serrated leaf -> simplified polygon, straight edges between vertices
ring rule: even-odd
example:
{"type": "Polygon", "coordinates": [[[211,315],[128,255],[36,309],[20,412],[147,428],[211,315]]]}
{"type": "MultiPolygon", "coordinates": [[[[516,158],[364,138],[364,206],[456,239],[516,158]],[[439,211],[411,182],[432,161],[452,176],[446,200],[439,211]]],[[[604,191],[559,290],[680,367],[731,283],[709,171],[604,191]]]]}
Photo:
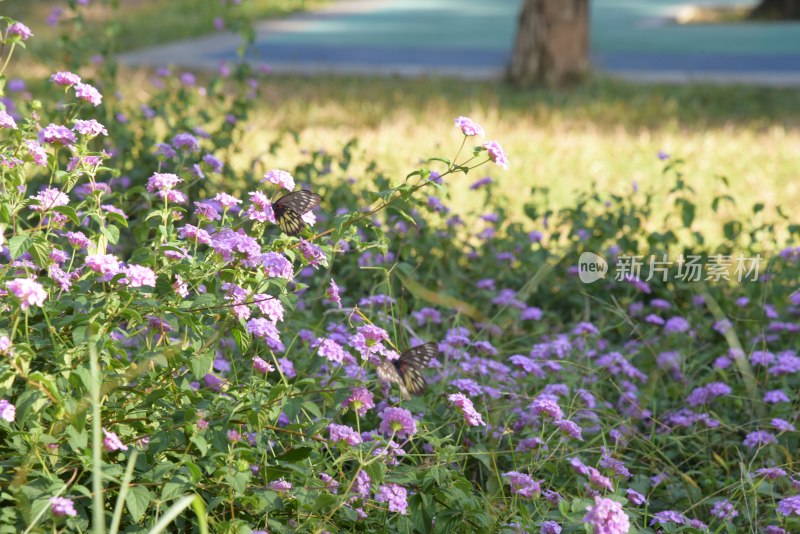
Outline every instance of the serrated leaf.
{"type": "Polygon", "coordinates": [[[101,227],[101,232],[106,238],[110,244],[117,244],[119,239],[120,233],[119,228],[113,225],[109,225],[105,227],[101,227]]]}
{"type": "Polygon", "coordinates": [[[291,311],[295,311],[298,300],[297,294],[291,293],[286,293],[280,295],[278,297],[282,305],[287,309],[291,311]]]}
{"type": "Polygon", "coordinates": [[[382,482],[384,478],[385,474],[387,470],[386,465],[380,462],[376,462],[365,465],[364,469],[370,477],[374,484],[378,484],[382,482]]]}
{"type": "Polygon", "coordinates": [[[228,474],[225,479],[230,485],[233,489],[235,493],[240,494],[244,493],[252,477],[251,473],[249,470],[245,472],[238,472],[232,475],[228,474]]]}
{"type": "Polygon", "coordinates": [[[78,377],[82,385],[86,391],[90,391],[92,382],[91,377],[89,370],[85,367],[81,366],[76,368],[71,372],[72,376],[78,377]]]}
{"type": "Polygon", "coordinates": [[[231,332],[231,334],[234,338],[241,352],[245,353],[250,345],[252,340],[250,334],[241,328],[234,328],[231,332]]]}
{"type": "Polygon", "coordinates": [[[190,485],[180,477],[175,477],[172,481],[165,483],[162,490],[160,499],[165,501],[177,498],[184,494],[190,485]]]}
{"type": "Polygon", "coordinates": [[[195,378],[202,379],[211,369],[215,356],[214,351],[206,351],[204,354],[192,356],[189,361],[189,366],[195,378]]]}
{"type": "Polygon", "coordinates": [[[40,267],[46,267],[50,262],[50,255],[52,248],[49,242],[45,239],[41,237],[35,237],[31,239],[31,243],[28,249],[33,259],[34,263],[40,267]]]}
{"type": "Polygon", "coordinates": [[[125,499],[126,506],[134,522],[138,522],[143,517],[152,498],[150,491],[145,486],[133,486],[129,488],[128,493],[125,499]]]}
{"type": "Polygon", "coordinates": [[[18,258],[28,250],[28,248],[32,243],[32,239],[27,235],[17,235],[8,240],[7,244],[12,261],[13,260],[18,258]]]}
{"type": "Polygon", "coordinates": [[[71,425],[66,427],[66,432],[68,436],[68,442],[72,449],[77,451],[83,449],[87,446],[88,442],[88,436],[86,431],[84,430],[79,431],[71,425]]]}

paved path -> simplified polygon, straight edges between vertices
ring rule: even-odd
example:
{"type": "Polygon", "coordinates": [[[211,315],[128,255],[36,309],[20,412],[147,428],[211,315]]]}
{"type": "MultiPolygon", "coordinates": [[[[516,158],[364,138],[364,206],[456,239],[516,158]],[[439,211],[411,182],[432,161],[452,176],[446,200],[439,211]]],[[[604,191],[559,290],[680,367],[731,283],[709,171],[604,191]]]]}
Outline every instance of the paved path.
{"type": "MultiPolygon", "coordinates": [[[[268,64],[275,72],[324,72],[414,75],[454,75],[466,78],[495,78],[501,76],[511,52],[518,13],[523,0],[342,0],[323,10],[296,15],[287,19],[257,23],[257,40],[249,58],[252,62],[268,64]]],[[[679,26],[669,22],[685,2],[673,0],[591,0],[592,20],[591,50],[594,67],[612,75],[639,81],[684,82],[688,81],[739,82],[773,85],[800,85],[800,23],[761,23],[679,26]]],[[[235,61],[239,37],[223,32],[206,37],[126,54],[121,59],[128,64],[177,65],[199,68],[215,68],[221,61],[235,61]]],[[[693,4],[730,5],[742,4],[742,0],[694,0],[693,4]]]]}

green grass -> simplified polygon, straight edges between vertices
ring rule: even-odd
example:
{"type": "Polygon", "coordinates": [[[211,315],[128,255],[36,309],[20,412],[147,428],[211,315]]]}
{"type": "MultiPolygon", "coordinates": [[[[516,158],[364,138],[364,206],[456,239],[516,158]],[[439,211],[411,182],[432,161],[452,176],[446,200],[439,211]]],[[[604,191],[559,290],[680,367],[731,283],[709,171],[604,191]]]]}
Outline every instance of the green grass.
{"type": "MultiPolygon", "coordinates": [[[[232,14],[250,20],[274,18],[324,5],[328,0],[243,0],[240,6],[223,6],[220,0],[92,0],[89,8],[81,8],[87,19],[89,32],[111,27],[110,23],[115,23],[120,50],[130,50],[197,36],[214,32],[213,22],[216,17],[232,14]],[[112,8],[112,3],[119,3],[119,12],[125,16],[115,16],[116,11],[112,8]]],[[[57,35],[57,30],[48,26],[45,21],[54,6],[66,7],[66,1],[40,0],[7,0],[0,4],[0,13],[25,22],[34,32],[40,42],[50,40],[57,35]]],[[[37,43],[30,43],[35,47],[37,43]]]]}
{"type": "MultiPolygon", "coordinates": [[[[460,141],[452,118],[467,114],[485,127],[490,139],[500,140],[513,162],[508,171],[483,166],[479,177],[489,172],[513,193],[510,208],[519,214],[532,186],[550,186],[554,206],[568,204],[576,190],[586,190],[593,182],[602,191],[629,193],[633,182],[665,194],[669,186],[659,173],[663,165],[655,156],[660,149],[687,161],[686,176],[707,206],[721,190],[717,176],[727,176],[737,197],[764,202],[768,216],[781,204],[787,208],[800,203],[800,100],[795,90],[729,86],[690,85],[678,87],[628,84],[598,78],[570,91],[519,90],[498,82],[480,82],[445,79],[409,79],[332,76],[275,76],[266,83],[265,97],[246,141],[242,169],[282,131],[292,130],[300,133],[300,143],[287,142],[285,148],[265,166],[293,168],[301,149],[337,150],[350,139],[358,137],[363,155],[359,161],[376,160],[384,170],[398,179],[417,167],[421,158],[447,156],[460,141]]],[[[223,9],[218,0],[122,1],[120,49],[153,44],[207,32],[223,9]]],[[[53,2],[35,0],[0,3],[0,8],[30,24],[37,36],[27,54],[39,55],[46,46],[54,46],[53,31],[42,23],[53,2]]],[[[321,4],[324,0],[253,0],[236,9],[253,18],[275,16],[321,4]]],[[[13,62],[11,75],[44,79],[51,70],[34,69],[30,62],[13,62]]],[[[134,98],[149,86],[144,72],[125,74],[136,82],[123,84],[134,98]]],[[[104,24],[112,12],[97,0],[89,12],[94,24],[104,24]]],[[[739,216],[750,207],[724,205],[716,217],[739,216]]],[[[464,186],[451,184],[456,205],[468,198],[464,186]]],[[[713,216],[707,208],[700,216],[713,216]]]]}
{"type": "MultiPolygon", "coordinates": [[[[661,178],[662,163],[655,157],[660,149],[686,160],[687,179],[706,205],[722,188],[716,176],[727,176],[736,197],[765,202],[768,214],[780,205],[787,207],[800,203],[800,130],[800,104],[796,91],[732,86],[689,86],[679,87],[636,85],[597,79],[571,91],[521,91],[499,83],[433,79],[403,80],[390,78],[309,77],[271,77],[261,116],[254,121],[253,151],[262,150],[265,142],[283,128],[300,132],[299,148],[334,150],[350,138],[357,137],[366,157],[375,159],[394,176],[401,177],[419,165],[419,159],[437,155],[451,157],[461,135],[453,125],[454,116],[467,115],[483,125],[490,139],[498,139],[509,153],[512,164],[508,171],[484,166],[476,179],[490,172],[512,196],[512,208],[519,211],[531,186],[550,186],[555,205],[566,205],[577,190],[585,190],[594,182],[601,191],[628,193],[634,182],[665,194],[671,184],[661,178]]],[[[292,166],[296,160],[295,151],[287,148],[269,166],[292,166]]],[[[741,214],[750,206],[721,206],[719,217],[741,214]]],[[[464,186],[452,184],[451,191],[458,204],[469,197],[464,186]]]]}

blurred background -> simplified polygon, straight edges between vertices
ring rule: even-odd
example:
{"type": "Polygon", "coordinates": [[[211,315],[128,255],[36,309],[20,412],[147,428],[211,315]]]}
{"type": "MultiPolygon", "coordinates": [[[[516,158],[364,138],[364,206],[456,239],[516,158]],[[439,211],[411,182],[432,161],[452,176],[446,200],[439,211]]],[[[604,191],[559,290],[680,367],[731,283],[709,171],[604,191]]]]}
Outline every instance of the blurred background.
{"type": "MultiPolygon", "coordinates": [[[[24,60],[15,61],[8,75],[31,88],[63,67],[64,34],[73,36],[68,60],[87,69],[112,62],[129,81],[117,97],[135,104],[146,99],[159,67],[195,73],[202,82],[244,58],[269,76],[251,122],[248,140],[255,154],[282,132],[291,132],[301,143],[286,142],[268,165],[290,164],[302,146],[334,151],[355,138],[365,161],[376,160],[389,175],[403,176],[422,159],[438,154],[458,137],[451,120],[465,114],[483,125],[490,139],[501,139],[512,161],[509,171],[493,177],[509,191],[525,191],[532,186],[549,187],[554,205],[561,205],[589,186],[623,194],[636,185],[661,191],[659,153],[686,160],[687,179],[710,200],[716,193],[716,177],[725,176],[734,189],[763,200],[766,213],[799,201],[800,35],[800,0],[698,0],[691,3],[669,0],[193,0],[7,0],[0,4],[3,13],[26,23],[34,32],[24,60]]],[[[511,195],[510,210],[520,210],[524,199],[511,195]]],[[[731,205],[720,209],[734,215],[738,207],[731,205]]],[[[456,206],[461,192],[452,188],[456,206]]]]}

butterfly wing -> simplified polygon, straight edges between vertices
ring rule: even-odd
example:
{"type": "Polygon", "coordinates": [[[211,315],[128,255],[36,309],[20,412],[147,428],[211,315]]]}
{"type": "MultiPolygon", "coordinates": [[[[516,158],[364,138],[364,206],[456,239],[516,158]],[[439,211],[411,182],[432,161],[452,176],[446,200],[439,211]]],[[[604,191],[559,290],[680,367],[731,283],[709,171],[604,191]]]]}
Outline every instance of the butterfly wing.
{"type": "Polygon", "coordinates": [[[305,226],[305,222],[302,219],[301,215],[291,208],[274,205],[273,209],[276,221],[283,232],[289,236],[293,236],[299,234],[305,226]]]}
{"type": "Polygon", "coordinates": [[[378,377],[381,381],[399,384],[402,384],[402,379],[394,362],[388,361],[383,361],[376,369],[378,377]]]}
{"type": "Polygon", "coordinates": [[[427,384],[422,374],[420,369],[407,362],[400,361],[395,364],[398,369],[399,374],[402,379],[401,388],[413,395],[421,395],[427,390],[427,384]]]}
{"type": "Polygon", "coordinates": [[[425,368],[429,366],[430,362],[434,360],[438,354],[438,345],[432,342],[428,342],[411,348],[401,354],[398,363],[405,362],[410,364],[418,368],[425,368]]]}
{"type": "Polygon", "coordinates": [[[419,395],[425,392],[427,385],[422,372],[438,354],[438,346],[434,343],[427,343],[412,348],[404,352],[397,361],[385,361],[377,366],[377,374],[379,379],[384,382],[396,383],[399,387],[403,398],[409,400],[410,394],[419,395]]]}
{"type": "Polygon", "coordinates": [[[291,192],[287,194],[275,201],[274,205],[291,209],[301,216],[319,205],[321,198],[318,194],[307,190],[298,190],[300,191],[291,192]]]}
{"type": "Polygon", "coordinates": [[[436,343],[429,342],[412,348],[404,352],[394,364],[405,388],[408,392],[414,395],[421,395],[428,388],[422,372],[438,354],[438,347],[436,343]]]}
{"type": "Polygon", "coordinates": [[[301,191],[291,192],[275,201],[273,205],[273,210],[276,220],[282,231],[288,235],[293,236],[299,234],[305,226],[302,216],[317,206],[321,202],[321,197],[315,193],[307,190],[299,190],[301,191]]]}

